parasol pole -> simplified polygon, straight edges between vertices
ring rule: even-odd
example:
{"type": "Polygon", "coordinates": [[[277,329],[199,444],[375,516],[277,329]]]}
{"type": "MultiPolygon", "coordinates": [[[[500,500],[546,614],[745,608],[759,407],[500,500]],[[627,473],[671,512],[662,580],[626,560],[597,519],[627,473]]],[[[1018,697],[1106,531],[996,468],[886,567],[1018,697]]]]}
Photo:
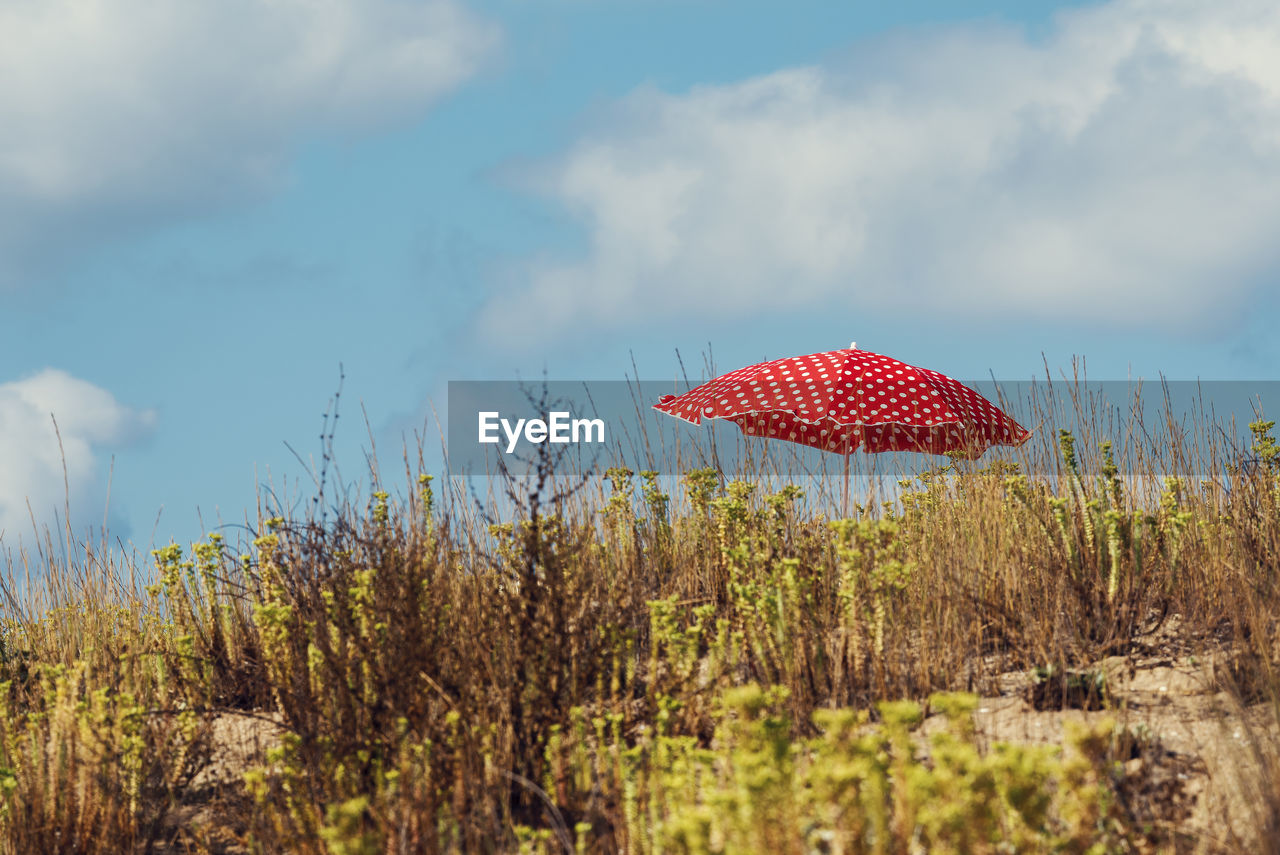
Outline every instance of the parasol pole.
{"type": "Polygon", "coordinates": [[[846,438],[846,447],[844,456],[843,473],[842,517],[846,519],[849,518],[850,460],[849,450],[847,446],[848,441],[846,438]]]}

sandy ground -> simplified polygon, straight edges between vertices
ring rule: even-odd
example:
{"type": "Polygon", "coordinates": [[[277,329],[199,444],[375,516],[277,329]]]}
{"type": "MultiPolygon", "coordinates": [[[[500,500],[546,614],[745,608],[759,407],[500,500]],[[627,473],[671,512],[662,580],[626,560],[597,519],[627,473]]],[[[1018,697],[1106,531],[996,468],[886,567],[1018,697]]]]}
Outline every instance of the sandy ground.
{"type": "MultiPolygon", "coordinates": [[[[1239,672],[1223,659],[1182,656],[1135,659],[1116,657],[1102,661],[1089,670],[1104,674],[1107,688],[1106,709],[1040,710],[1032,702],[1032,674],[1019,672],[1002,675],[1000,695],[981,699],[974,721],[980,737],[988,741],[1062,745],[1065,722],[1073,720],[1094,724],[1108,718],[1138,735],[1145,748],[1125,764],[1125,773],[1137,790],[1156,791],[1161,802],[1177,802],[1172,827],[1197,841],[1188,851],[1214,851],[1215,846],[1242,852],[1280,851],[1279,841],[1257,839],[1266,817],[1262,794],[1275,785],[1265,778],[1266,757],[1273,757],[1280,737],[1275,708],[1267,702],[1243,707],[1228,688],[1239,672]]],[[[924,734],[943,723],[934,715],[921,727],[924,734]]]]}
{"type": "MultiPolygon", "coordinates": [[[[1072,720],[1094,723],[1109,718],[1141,735],[1143,749],[1125,763],[1125,778],[1132,781],[1138,799],[1151,796],[1167,810],[1156,822],[1167,822],[1190,841],[1179,850],[1254,852],[1280,851],[1279,841],[1257,839],[1267,809],[1260,794],[1276,784],[1263,778],[1264,757],[1273,756],[1280,739],[1275,709],[1267,702],[1242,707],[1225,688],[1240,674],[1227,660],[1186,656],[1138,658],[1115,657],[1096,664],[1090,671],[1105,674],[1106,709],[1036,709],[1030,672],[1005,673],[998,681],[999,694],[981,699],[975,718],[979,738],[987,742],[1062,744],[1065,723],[1072,720]]],[[[261,762],[266,750],[277,741],[279,726],[271,716],[223,714],[213,719],[214,761],[196,782],[196,789],[210,794],[237,790],[242,771],[261,762]]],[[[231,829],[219,827],[219,797],[211,795],[182,810],[175,820],[191,828],[208,827],[206,838],[217,852],[242,852],[231,829]]],[[[939,716],[932,716],[921,727],[922,738],[943,724],[939,716]]],[[[1089,706],[1087,699],[1075,698],[1067,702],[1089,706]]]]}

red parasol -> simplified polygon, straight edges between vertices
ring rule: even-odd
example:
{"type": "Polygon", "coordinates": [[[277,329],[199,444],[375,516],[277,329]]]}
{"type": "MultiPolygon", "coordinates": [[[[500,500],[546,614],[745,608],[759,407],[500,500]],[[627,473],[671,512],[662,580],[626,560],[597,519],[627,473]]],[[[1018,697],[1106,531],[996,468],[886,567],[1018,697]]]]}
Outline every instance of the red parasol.
{"type": "Polygon", "coordinates": [[[714,379],[679,396],[665,395],[654,409],[699,425],[704,417],[733,420],[748,435],[786,440],[846,455],[860,448],[868,452],[913,451],[937,454],[956,452],[973,460],[995,445],[1021,446],[1032,434],[981,395],[951,377],[856,347],[856,342],[848,348],[765,362],[741,368],[714,379]]]}

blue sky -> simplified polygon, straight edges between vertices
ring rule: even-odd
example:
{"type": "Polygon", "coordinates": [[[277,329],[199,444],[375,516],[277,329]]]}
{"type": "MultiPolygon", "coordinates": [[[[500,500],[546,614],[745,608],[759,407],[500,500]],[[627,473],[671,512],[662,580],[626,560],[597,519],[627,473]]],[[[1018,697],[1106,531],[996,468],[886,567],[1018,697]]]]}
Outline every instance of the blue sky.
{"type": "Polygon", "coordinates": [[[256,482],[297,478],[302,471],[285,444],[311,455],[342,363],[346,373],[338,446],[344,478],[360,479],[371,434],[389,471],[416,431],[438,445],[431,414],[450,379],[621,378],[635,362],[646,379],[673,376],[677,347],[693,363],[709,343],[720,367],[844,346],[848,341],[956,376],[1024,379],[1083,355],[1094,378],[1275,379],[1280,210],[1280,15],[1270,2],[1117,0],[1107,3],[768,3],[707,0],[288,0],[198,0],[169,7],[132,0],[21,1],[0,6],[0,535],[11,548],[64,505],[63,462],[77,526],[102,523],[110,475],[110,531],[144,549],[252,514],[256,482]]]}

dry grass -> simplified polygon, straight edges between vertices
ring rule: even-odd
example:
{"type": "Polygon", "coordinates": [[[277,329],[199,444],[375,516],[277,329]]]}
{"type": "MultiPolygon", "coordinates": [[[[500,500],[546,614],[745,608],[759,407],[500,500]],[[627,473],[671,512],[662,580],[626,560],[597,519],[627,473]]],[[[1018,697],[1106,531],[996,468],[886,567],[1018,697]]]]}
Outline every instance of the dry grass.
{"type": "Polygon", "coordinates": [[[1098,422],[1016,463],[945,466],[906,480],[897,500],[837,521],[774,477],[692,470],[668,496],[662,479],[615,469],[588,483],[556,476],[549,458],[530,479],[509,480],[506,500],[478,510],[454,484],[438,498],[427,475],[413,472],[401,498],[376,489],[366,507],[334,507],[300,520],[262,515],[252,541],[234,550],[217,537],[187,553],[167,547],[145,568],[98,546],[56,561],[51,546],[11,563],[30,565],[29,582],[8,584],[0,656],[0,852],[650,852],[1177,851],[1238,849],[1269,836],[1280,822],[1275,722],[1280,563],[1280,462],[1262,425],[1253,450],[1222,448],[1213,430],[1108,445],[1098,422]],[[1120,682],[1096,663],[1217,654],[1219,687],[1242,708],[1252,706],[1252,829],[1220,840],[1186,834],[1187,794],[1162,778],[1160,740],[1122,727],[1120,682]],[[1061,752],[998,745],[982,733],[971,695],[1006,696],[1012,672],[1036,676],[1023,690],[1032,706],[1102,708],[1061,752]],[[227,761],[227,721],[259,722],[268,748],[227,761]],[[1188,460],[1262,461],[1201,481],[1188,460]],[[919,720],[941,710],[949,725],[918,735],[919,720]]]}

